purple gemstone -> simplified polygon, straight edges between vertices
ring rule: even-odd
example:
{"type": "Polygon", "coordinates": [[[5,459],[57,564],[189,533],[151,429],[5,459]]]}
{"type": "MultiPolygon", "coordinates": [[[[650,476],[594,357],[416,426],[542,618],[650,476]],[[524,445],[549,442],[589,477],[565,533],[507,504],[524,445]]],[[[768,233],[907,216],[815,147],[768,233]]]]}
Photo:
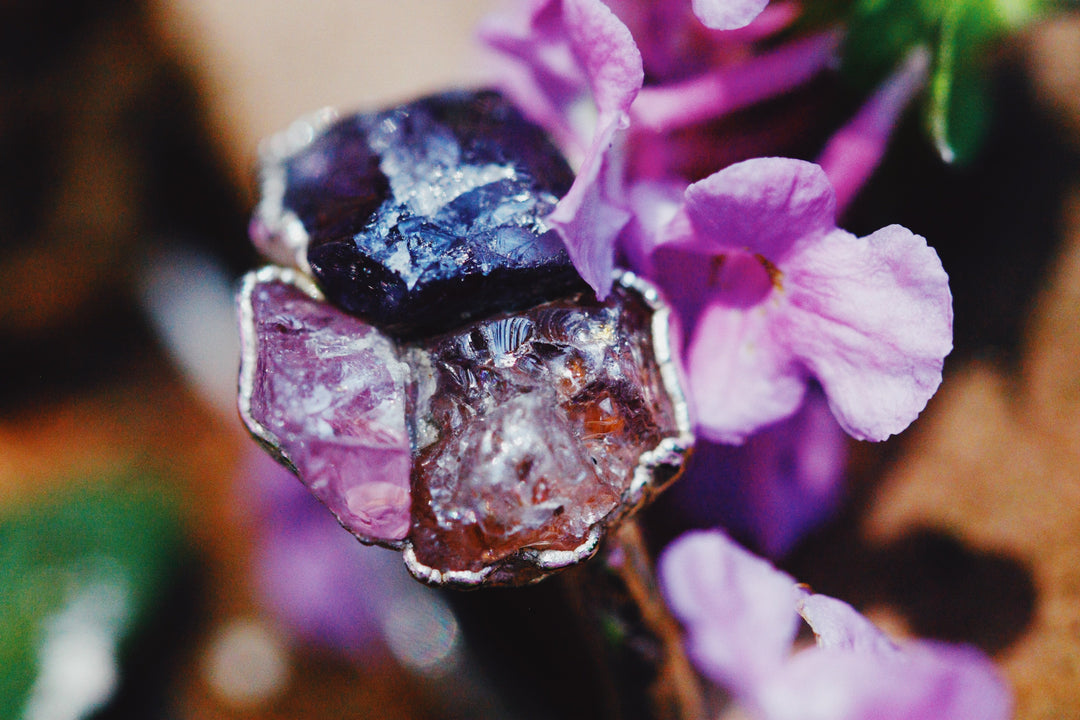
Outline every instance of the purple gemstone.
{"type": "Polygon", "coordinates": [[[395,544],[406,536],[410,521],[410,446],[405,416],[405,388],[408,372],[393,343],[375,329],[317,299],[317,292],[291,271],[269,267],[247,277],[241,293],[243,363],[241,369],[241,414],[252,433],[295,469],[300,478],[349,530],[363,541],[395,544]]]}
{"type": "Polygon", "coordinates": [[[554,145],[502,97],[492,92],[458,92],[432,96],[383,112],[346,117],[318,132],[310,143],[269,157],[263,164],[263,199],[252,227],[258,244],[275,258],[302,256],[328,300],[396,337],[417,337],[442,332],[474,319],[519,309],[584,289],[560,238],[543,221],[572,183],[573,173],[554,145]],[[275,241],[288,249],[278,252],[275,241]]]}

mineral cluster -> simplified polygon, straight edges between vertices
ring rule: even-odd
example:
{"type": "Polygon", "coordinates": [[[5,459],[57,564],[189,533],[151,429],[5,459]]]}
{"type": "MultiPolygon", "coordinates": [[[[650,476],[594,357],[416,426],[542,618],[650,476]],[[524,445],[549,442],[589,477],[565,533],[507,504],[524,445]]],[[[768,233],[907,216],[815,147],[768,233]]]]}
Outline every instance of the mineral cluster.
{"type": "Polygon", "coordinates": [[[349,117],[312,131],[310,138],[269,159],[252,236],[270,256],[290,261],[294,268],[270,266],[247,275],[240,296],[242,347],[240,410],[245,423],[360,540],[403,549],[407,566],[418,577],[433,584],[521,584],[592,555],[604,531],[676,475],[691,442],[688,417],[668,348],[666,308],[650,285],[625,273],[605,302],[598,302],[572,268],[561,240],[542,220],[573,179],[565,163],[543,134],[496,94],[484,92],[435,96],[380,113],[349,117]]]}

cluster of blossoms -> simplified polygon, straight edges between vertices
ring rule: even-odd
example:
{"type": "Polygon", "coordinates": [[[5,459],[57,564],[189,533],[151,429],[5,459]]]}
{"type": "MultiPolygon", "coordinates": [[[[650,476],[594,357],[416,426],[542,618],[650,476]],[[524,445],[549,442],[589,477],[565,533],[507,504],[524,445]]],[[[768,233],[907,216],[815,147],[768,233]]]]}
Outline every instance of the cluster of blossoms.
{"type": "MultiPolygon", "coordinates": [[[[943,359],[951,350],[952,310],[947,277],[937,256],[922,238],[895,224],[861,239],[836,227],[836,218],[882,158],[892,127],[926,80],[928,59],[924,50],[914,50],[851,120],[825,146],[818,164],[776,157],[744,159],[701,179],[680,171],[715,156],[727,140],[710,131],[711,123],[746,106],[787,93],[834,64],[839,38],[833,28],[758,52],[757,45],[792,24],[799,12],[794,4],[725,0],[664,3],[534,0],[488,20],[480,36],[500,56],[501,89],[557,138],[578,167],[575,183],[547,220],[559,230],[580,273],[601,297],[609,291],[613,266],[624,265],[659,284],[674,307],[700,453],[728,453],[714,444],[741,444],[757,432],[792,420],[801,407],[826,401],[840,427],[858,439],[882,440],[910,425],[940,384],[943,359]]],[[[779,552],[832,506],[834,491],[844,460],[840,432],[828,421],[819,424],[817,448],[832,448],[815,462],[817,485],[801,483],[768,471],[730,481],[754,484],[757,492],[802,501],[803,514],[770,505],[744,508],[746,530],[765,548],[779,552]],[[801,519],[778,529],[777,515],[801,519]]],[[[774,451],[798,455],[798,436],[784,432],[791,442],[769,442],[774,451]]],[[[696,474],[716,475],[716,463],[691,465],[689,486],[696,474]]],[[[768,128],[749,147],[767,150],[768,128]]]]}
{"type": "MultiPolygon", "coordinates": [[[[840,428],[857,439],[882,440],[910,425],[937,389],[952,337],[951,295],[941,262],[923,238],[896,224],[861,238],[836,227],[836,219],[881,159],[893,126],[928,77],[926,51],[913,51],[850,121],[825,144],[818,163],[778,157],[743,159],[702,178],[685,175],[725,139],[710,132],[709,123],[753,103],[784,94],[834,64],[839,38],[833,29],[757,51],[758,42],[785,28],[799,14],[796,5],[745,0],[645,3],[628,0],[534,0],[490,19],[481,36],[502,60],[502,89],[559,140],[578,168],[575,183],[548,218],[566,242],[578,271],[601,297],[610,291],[613,267],[626,266],[657,283],[672,303],[698,448],[682,485],[696,495],[742,496],[743,504],[722,517],[772,554],[780,554],[835,504],[844,454],[840,428]],[[723,492],[722,483],[743,483],[743,493],[723,492]]],[[[807,591],[718,532],[686,534],[662,558],[660,579],[670,606],[687,631],[688,650],[698,669],[759,718],[1005,718],[1009,696],[988,660],[972,649],[916,642],[902,650],[847,604],[807,591]],[[816,634],[817,646],[793,651],[800,614],[816,634]]]]}

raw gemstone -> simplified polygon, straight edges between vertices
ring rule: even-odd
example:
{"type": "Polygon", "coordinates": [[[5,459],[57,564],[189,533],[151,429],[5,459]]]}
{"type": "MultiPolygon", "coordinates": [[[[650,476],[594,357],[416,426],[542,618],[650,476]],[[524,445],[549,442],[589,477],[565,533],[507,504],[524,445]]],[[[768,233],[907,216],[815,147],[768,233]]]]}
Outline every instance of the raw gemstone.
{"type": "Polygon", "coordinates": [[[597,304],[590,294],[545,304],[520,313],[479,322],[463,330],[420,343],[407,354],[414,373],[410,417],[414,441],[412,555],[406,559],[413,573],[434,581],[476,582],[484,573],[483,582],[521,582],[544,575],[542,553],[570,556],[592,552],[598,532],[635,506],[642,493],[634,478],[643,456],[680,433],[677,412],[666,390],[652,344],[652,309],[634,292],[618,286],[606,303],[597,304]]]}
{"type": "Polygon", "coordinates": [[[487,319],[433,338],[398,342],[322,299],[310,279],[292,270],[269,266],[246,277],[240,295],[242,346],[240,412],[251,432],[281,458],[352,533],[364,541],[403,548],[412,574],[432,584],[522,584],[589,557],[610,525],[632,511],[677,474],[691,441],[685,403],[676,385],[664,331],[654,337],[654,327],[666,328],[654,294],[629,274],[603,304],[590,292],[487,319]]]}
{"type": "Polygon", "coordinates": [[[559,237],[542,220],[571,185],[574,174],[553,144],[502,97],[492,92],[459,92],[432,96],[383,112],[346,117],[325,130],[308,145],[285,159],[283,210],[294,213],[307,232],[306,260],[328,300],[397,337],[415,337],[441,331],[499,312],[512,311],[572,293],[584,287],[559,237]]]}
{"type": "Polygon", "coordinates": [[[342,524],[363,541],[395,544],[406,536],[410,521],[410,446],[405,416],[406,366],[398,360],[395,344],[375,329],[325,303],[291,271],[270,267],[246,277],[240,298],[242,321],[241,415],[255,436],[276,451],[342,524]]]}

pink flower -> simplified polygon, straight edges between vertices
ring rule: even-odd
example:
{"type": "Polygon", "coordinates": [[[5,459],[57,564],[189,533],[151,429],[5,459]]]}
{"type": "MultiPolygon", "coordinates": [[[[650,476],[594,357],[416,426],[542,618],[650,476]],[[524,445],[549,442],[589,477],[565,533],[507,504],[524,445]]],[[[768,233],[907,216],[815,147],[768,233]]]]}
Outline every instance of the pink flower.
{"type": "Polygon", "coordinates": [[[990,661],[974,648],[921,641],[897,645],[846,603],[826,596],[809,594],[786,575],[739,547],[720,532],[696,532],[683,535],[662,553],[658,571],[669,606],[685,628],[691,659],[703,674],[726,689],[754,717],[775,720],[1005,720],[1011,711],[1009,692],[990,661]],[[816,635],[816,646],[795,651],[794,642],[801,615],[816,635]]]}
{"type": "Polygon", "coordinates": [[[679,312],[685,346],[683,356],[699,433],[718,442],[739,443],[756,430],[793,414],[802,403],[808,380],[814,377],[824,389],[833,414],[847,432],[858,439],[881,440],[904,429],[919,414],[940,383],[943,359],[951,351],[952,313],[948,279],[937,256],[924,239],[895,224],[861,239],[835,226],[835,192],[819,166],[798,159],[762,158],[736,164],[688,187],[676,203],[670,187],[634,189],[638,221],[628,239],[626,254],[640,271],[657,279],[679,312]]]}

